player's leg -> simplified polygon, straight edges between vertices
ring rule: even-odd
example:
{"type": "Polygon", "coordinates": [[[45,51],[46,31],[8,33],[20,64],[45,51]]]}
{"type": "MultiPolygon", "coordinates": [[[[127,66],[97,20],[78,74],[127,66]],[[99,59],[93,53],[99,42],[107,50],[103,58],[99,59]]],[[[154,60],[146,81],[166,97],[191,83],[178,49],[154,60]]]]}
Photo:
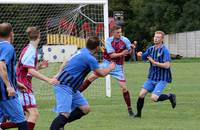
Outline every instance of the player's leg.
{"type": "Polygon", "coordinates": [[[86,115],[91,111],[90,108],[90,107],[87,101],[84,97],[80,92],[76,92],[73,96],[72,105],[72,109],[73,111],[71,112],[69,117],[68,120],[69,123],[76,120],[81,118],[86,115]]]}
{"type": "Polygon", "coordinates": [[[142,113],[142,110],[144,105],[144,101],[145,97],[148,92],[152,92],[154,88],[154,86],[151,80],[149,80],[145,81],[145,82],[142,89],[140,91],[139,96],[137,102],[137,112],[135,116],[136,117],[141,117],[142,113]]]}
{"type": "Polygon", "coordinates": [[[126,81],[124,80],[118,80],[119,85],[121,89],[121,93],[122,92],[125,103],[126,103],[129,115],[130,116],[134,116],[134,114],[132,110],[131,101],[130,94],[128,88],[126,86],[126,81]]]}
{"type": "Polygon", "coordinates": [[[29,108],[28,107],[27,112],[29,115],[27,119],[28,126],[29,130],[34,130],[35,124],[39,116],[39,113],[37,108],[29,108]]]}
{"type": "Polygon", "coordinates": [[[39,111],[38,113],[37,107],[36,100],[33,94],[34,93],[26,93],[18,91],[19,98],[21,103],[22,103],[24,110],[26,114],[27,121],[29,130],[33,130],[35,126],[35,124],[39,116],[39,111]]]}
{"type": "Polygon", "coordinates": [[[6,100],[8,101],[0,102],[0,103],[2,110],[6,113],[4,114],[8,115],[11,121],[12,122],[8,122],[8,124],[4,124],[5,125],[2,127],[3,124],[1,126],[2,128],[5,128],[5,129],[11,127],[8,125],[12,125],[13,127],[11,128],[16,127],[13,125],[17,125],[15,126],[18,127],[18,130],[28,130],[27,124],[24,114],[22,106],[18,98],[13,98],[15,99],[6,100]]]}
{"type": "Polygon", "coordinates": [[[171,102],[172,108],[175,108],[176,104],[176,95],[174,94],[162,94],[162,92],[167,85],[167,82],[163,81],[160,81],[156,84],[155,88],[152,93],[151,98],[154,102],[169,100],[171,102]]]}
{"type": "Polygon", "coordinates": [[[71,112],[72,99],[73,95],[73,91],[68,86],[62,85],[56,85],[58,86],[54,86],[54,90],[56,102],[56,105],[54,109],[55,112],[59,114],[58,115],[52,122],[50,128],[50,130],[59,130],[59,129],[64,127],[64,126],[68,121],[69,116],[71,112]]]}
{"type": "Polygon", "coordinates": [[[130,93],[126,85],[125,74],[124,76],[123,66],[121,65],[116,65],[115,69],[110,72],[110,75],[117,79],[118,81],[119,86],[120,86],[123,97],[125,102],[127,106],[128,112],[130,116],[134,116],[134,114],[132,110],[131,102],[130,93]]]}

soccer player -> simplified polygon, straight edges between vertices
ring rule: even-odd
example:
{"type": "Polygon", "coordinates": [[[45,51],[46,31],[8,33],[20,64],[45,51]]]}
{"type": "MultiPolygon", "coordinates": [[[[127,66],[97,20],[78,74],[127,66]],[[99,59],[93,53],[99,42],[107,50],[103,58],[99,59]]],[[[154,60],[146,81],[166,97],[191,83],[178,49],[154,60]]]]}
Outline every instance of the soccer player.
{"type": "Polygon", "coordinates": [[[104,69],[100,69],[97,61],[95,57],[94,56],[95,53],[97,53],[100,45],[100,40],[96,37],[91,37],[87,40],[86,47],[87,48],[83,48],[77,51],[67,62],[65,61],[62,66],[58,75],[57,78],[60,82],[60,84],[55,86],[54,85],[54,90],[56,101],[56,105],[54,111],[59,114],[58,115],[53,121],[50,127],[50,130],[58,130],[61,128],[63,128],[66,123],[69,123],[75,120],[79,119],[90,112],[90,108],[88,102],[78,90],[84,79],[90,71],[94,71],[99,75],[104,76],[114,69],[115,65],[115,63],[111,63],[108,67],[104,69]]]}
{"type": "Polygon", "coordinates": [[[142,60],[147,61],[147,59],[150,63],[150,65],[148,77],[143,86],[143,87],[140,92],[139,95],[137,102],[137,115],[136,113],[135,117],[141,117],[143,105],[144,105],[144,99],[147,93],[152,93],[151,95],[151,99],[155,102],[163,101],[168,100],[171,102],[172,108],[175,108],[176,106],[176,95],[174,94],[162,94],[162,92],[167,85],[168,82],[169,84],[172,80],[171,72],[170,67],[170,53],[169,51],[163,43],[164,35],[165,35],[164,32],[160,31],[156,31],[154,35],[154,45],[148,48],[145,52],[146,53],[138,52],[137,56],[142,57],[142,60]]]}
{"type": "MultiPolygon", "coordinates": [[[[116,66],[114,70],[109,73],[112,76],[117,79],[123,95],[125,102],[127,105],[129,116],[134,116],[131,105],[131,100],[129,91],[126,85],[126,82],[124,72],[124,66],[123,68],[124,60],[125,56],[132,53],[134,46],[133,47],[127,37],[121,36],[122,32],[122,30],[120,26],[114,26],[113,29],[113,36],[108,38],[106,41],[105,45],[105,49],[103,55],[103,63],[99,66],[102,68],[104,68],[108,66],[111,62],[115,62],[116,64],[116,66]]],[[[94,72],[94,73],[89,76],[84,82],[81,86],[80,89],[81,92],[85,90],[91,83],[92,82],[100,76],[94,72]]]]}
{"type": "MultiPolygon", "coordinates": [[[[3,114],[9,116],[9,118],[12,122],[12,123],[17,125],[18,129],[19,130],[28,130],[27,125],[22,106],[16,94],[16,88],[17,86],[15,66],[16,66],[16,55],[14,49],[14,48],[11,44],[13,41],[14,34],[13,33],[12,27],[10,23],[1,23],[0,26],[0,109],[2,110],[3,114]]],[[[8,124],[0,124],[1,128],[7,127],[8,124]]]]}
{"type": "Polygon", "coordinates": [[[34,95],[33,96],[32,84],[31,79],[32,81],[32,77],[45,81],[52,85],[54,85],[58,83],[58,81],[54,78],[49,78],[45,76],[38,72],[39,69],[45,68],[48,66],[48,62],[46,61],[40,62],[42,63],[37,63],[38,61],[37,57],[38,57],[37,49],[40,39],[40,32],[38,28],[36,27],[28,27],[26,31],[28,35],[28,37],[30,41],[28,45],[23,49],[20,55],[19,61],[17,65],[17,81],[24,84],[28,89],[26,92],[19,91],[19,98],[22,103],[24,109],[26,113],[28,125],[29,130],[33,130],[35,126],[36,120],[38,119],[39,113],[37,109],[36,101],[34,95]]]}

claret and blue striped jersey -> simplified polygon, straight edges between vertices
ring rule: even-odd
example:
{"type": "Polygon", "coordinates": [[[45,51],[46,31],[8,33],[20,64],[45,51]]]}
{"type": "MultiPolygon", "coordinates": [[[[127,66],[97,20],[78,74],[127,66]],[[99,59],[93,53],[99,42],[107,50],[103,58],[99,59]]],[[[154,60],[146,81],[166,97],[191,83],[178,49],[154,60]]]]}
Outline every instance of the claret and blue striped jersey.
{"type": "MultiPolygon", "coordinates": [[[[148,55],[149,56],[153,58],[156,62],[164,63],[165,62],[169,62],[171,60],[169,51],[166,46],[162,44],[161,47],[156,49],[155,46],[152,46],[148,48],[145,52],[144,54],[143,52],[142,58],[143,60],[147,60],[148,55]]],[[[167,69],[152,65],[151,61],[150,63],[150,67],[149,70],[148,79],[155,81],[159,81],[163,80],[161,81],[171,82],[172,80],[171,72],[170,68],[167,69]]]]}
{"type": "Polygon", "coordinates": [[[38,58],[38,53],[36,48],[31,44],[28,44],[22,51],[20,55],[16,70],[17,77],[17,81],[23,84],[27,87],[28,90],[27,93],[31,93],[33,92],[32,87],[32,75],[29,74],[28,71],[29,68],[32,68],[36,69],[37,63],[38,61],[37,56],[38,58]]]}
{"type": "Polygon", "coordinates": [[[123,36],[122,35],[120,39],[114,39],[114,37],[111,37],[107,38],[105,46],[105,50],[103,54],[103,58],[106,60],[115,62],[116,64],[123,65],[124,61],[124,57],[111,58],[109,55],[113,53],[120,53],[126,49],[129,50],[131,49],[131,43],[128,38],[127,38],[123,36]]]}
{"type": "Polygon", "coordinates": [[[69,86],[70,87],[75,91],[78,90],[78,89],[90,71],[94,71],[99,68],[98,62],[91,52],[86,48],[84,48],[79,50],[72,56],[64,67],[63,71],[61,72],[57,78],[60,82],[60,84],[69,86]]]}
{"type": "MultiPolygon", "coordinates": [[[[0,41],[0,61],[6,62],[5,63],[7,68],[8,78],[10,82],[12,87],[16,90],[16,84],[17,86],[16,77],[16,69],[15,71],[16,63],[16,55],[14,49],[14,47],[7,41],[0,41]]],[[[11,99],[15,98],[15,96],[11,97],[9,97],[7,91],[6,92],[6,87],[1,77],[0,78],[0,101],[11,99]]]]}

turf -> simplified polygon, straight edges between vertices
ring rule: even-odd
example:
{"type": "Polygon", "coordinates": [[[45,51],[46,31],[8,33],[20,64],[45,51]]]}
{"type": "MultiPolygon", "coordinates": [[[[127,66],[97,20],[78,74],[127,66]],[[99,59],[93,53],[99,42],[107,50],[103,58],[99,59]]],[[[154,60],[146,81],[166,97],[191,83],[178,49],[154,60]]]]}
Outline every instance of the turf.
{"type": "MultiPolygon", "coordinates": [[[[176,93],[177,97],[177,107],[173,110],[169,102],[170,101],[155,103],[150,100],[150,94],[145,98],[145,102],[143,111],[143,115],[141,119],[129,118],[124,101],[116,80],[112,79],[112,97],[108,98],[104,96],[100,96],[90,95],[90,91],[98,88],[88,88],[92,90],[86,91],[86,96],[89,102],[92,109],[91,113],[83,118],[65,126],[65,130],[133,130],[200,130],[200,126],[199,122],[200,118],[200,103],[199,99],[200,87],[200,64],[199,59],[182,59],[184,60],[173,61],[172,63],[173,83],[168,85],[164,92],[167,93],[171,92],[176,93]]],[[[35,130],[48,130],[51,122],[56,115],[51,111],[54,105],[54,100],[52,88],[50,85],[41,81],[34,79],[33,82],[34,89],[37,97],[37,102],[39,106],[40,116],[36,126],[35,130]]],[[[136,108],[135,103],[136,105],[137,96],[142,85],[146,78],[147,73],[149,64],[147,63],[140,62],[138,63],[125,63],[125,71],[127,79],[127,85],[131,93],[132,103],[134,109],[136,108]]],[[[40,71],[43,73],[50,76],[56,73],[59,68],[59,64],[50,64],[50,68],[40,71]]],[[[103,83],[98,87],[105,87],[103,83]]]]}

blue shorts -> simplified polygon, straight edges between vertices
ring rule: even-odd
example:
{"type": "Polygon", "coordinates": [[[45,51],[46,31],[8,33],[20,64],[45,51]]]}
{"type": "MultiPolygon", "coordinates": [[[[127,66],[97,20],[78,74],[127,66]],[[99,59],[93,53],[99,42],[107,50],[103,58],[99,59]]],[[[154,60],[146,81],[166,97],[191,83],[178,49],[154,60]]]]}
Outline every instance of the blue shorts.
{"type": "Polygon", "coordinates": [[[56,100],[56,104],[54,110],[54,112],[59,113],[65,112],[70,113],[77,107],[88,105],[88,102],[87,101],[79,91],[75,92],[73,92],[71,88],[65,85],[57,85],[55,86],[54,87],[54,92],[56,100]]]}
{"type": "Polygon", "coordinates": [[[2,123],[5,115],[4,114],[2,110],[1,109],[0,107],[0,123],[2,123]]]}
{"type": "Polygon", "coordinates": [[[167,84],[167,82],[165,81],[156,81],[158,82],[149,79],[147,80],[146,80],[143,86],[143,88],[147,90],[147,91],[156,95],[159,96],[163,93],[162,92],[166,86],[167,84]]]}
{"type": "Polygon", "coordinates": [[[24,112],[21,104],[18,98],[16,98],[12,99],[3,101],[0,101],[0,107],[3,113],[3,115],[8,115],[10,120],[15,123],[20,123],[26,121],[24,114],[24,112]]]}
{"type": "MultiPolygon", "coordinates": [[[[124,81],[125,82],[126,81],[125,78],[123,67],[123,65],[120,65],[116,64],[115,69],[112,70],[109,74],[118,80],[123,82],[124,81]]],[[[98,66],[101,68],[107,68],[111,62],[106,60],[105,60],[98,66]]]]}
{"type": "Polygon", "coordinates": [[[36,108],[37,107],[36,100],[33,94],[34,93],[26,93],[18,91],[18,97],[24,109],[32,108],[36,108]]]}

